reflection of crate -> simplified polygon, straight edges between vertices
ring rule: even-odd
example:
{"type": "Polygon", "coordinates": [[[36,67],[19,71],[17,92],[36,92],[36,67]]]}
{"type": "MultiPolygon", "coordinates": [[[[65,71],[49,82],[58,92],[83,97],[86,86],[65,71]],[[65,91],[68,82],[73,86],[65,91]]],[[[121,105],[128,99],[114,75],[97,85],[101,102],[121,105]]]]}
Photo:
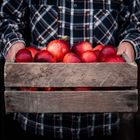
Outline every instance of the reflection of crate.
{"type": "Polygon", "coordinates": [[[136,112],[138,108],[138,101],[137,78],[137,65],[130,63],[78,63],[76,64],[52,63],[7,63],[5,65],[5,70],[4,74],[5,78],[5,95],[6,111],[9,112],[71,112],[136,112]],[[19,91],[15,89],[18,87],[95,87],[95,90],[89,91],[19,91]]]}

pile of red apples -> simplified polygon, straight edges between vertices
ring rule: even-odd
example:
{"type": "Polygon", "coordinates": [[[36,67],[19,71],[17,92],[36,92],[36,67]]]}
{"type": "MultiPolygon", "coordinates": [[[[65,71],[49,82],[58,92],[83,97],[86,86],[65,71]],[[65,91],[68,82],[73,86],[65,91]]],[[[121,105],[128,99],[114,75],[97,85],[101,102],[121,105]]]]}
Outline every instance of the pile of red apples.
{"type": "Polygon", "coordinates": [[[113,46],[109,45],[108,46],[98,45],[94,47],[93,48],[92,44],[86,41],[79,42],[77,43],[73,46],[69,46],[68,42],[64,40],[53,40],[48,43],[45,48],[41,49],[37,49],[34,47],[30,46],[20,50],[16,53],[15,62],[41,62],[54,63],[58,62],[67,63],[84,63],[103,62],[125,62],[125,61],[121,56],[117,55],[117,50],[113,46]]]}
{"type": "MultiPolygon", "coordinates": [[[[66,63],[86,63],[105,62],[125,62],[125,61],[121,56],[117,55],[117,50],[111,45],[106,46],[100,45],[93,47],[92,44],[86,41],[79,42],[75,44],[75,45],[71,47],[66,40],[53,40],[48,43],[45,48],[41,49],[36,49],[35,47],[31,46],[25,48],[20,50],[16,53],[15,60],[15,62],[19,63],[24,62],[38,62],[55,63],[59,62],[66,63]]],[[[62,91],[68,90],[83,91],[92,90],[95,88],[91,87],[85,87],[65,88],[61,88],[49,87],[39,88],[39,89],[35,87],[30,87],[28,88],[20,88],[20,90],[25,91],[35,91],[39,90],[46,91],[63,90],[62,91]]]]}

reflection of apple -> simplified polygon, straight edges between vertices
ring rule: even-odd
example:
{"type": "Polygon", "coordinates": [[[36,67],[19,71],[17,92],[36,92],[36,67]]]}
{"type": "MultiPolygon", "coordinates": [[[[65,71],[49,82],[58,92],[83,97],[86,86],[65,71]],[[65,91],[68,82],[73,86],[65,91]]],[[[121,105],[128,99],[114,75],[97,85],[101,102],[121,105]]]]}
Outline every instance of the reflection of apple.
{"type": "Polygon", "coordinates": [[[36,87],[21,87],[20,90],[23,91],[37,91],[39,89],[36,87]]]}
{"type": "Polygon", "coordinates": [[[66,54],[63,59],[63,63],[80,63],[81,61],[81,60],[78,55],[77,55],[74,53],[70,52],[66,54]]]}
{"type": "Polygon", "coordinates": [[[91,62],[97,62],[97,56],[95,52],[90,50],[86,51],[82,53],[80,59],[81,57],[82,62],[90,63],[91,62]]]}
{"type": "Polygon", "coordinates": [[[35,55],[34,60],[36,62],[56,62],[56,60],[54,56],[49,52],[46,50],[41,50],[35,55]]]}
{"type": "Polygon", "coordinates": [[[48,51],[56,58],[56,61],[62,61],[65,54],[69,52],[70,50],[70,48],[68,44],[65,40],[55,40],[51,41],[50,44],[49,42],[47,46],[46,46],[48,51]]]}
{"type": "Polygon", "coordinates": [[[76,87],[75,86],[74,91],[89,91],[93,89],[90,87],[76,87]]]}
{"type": "Polygon", "coordinates": [[[15,62],[33,62],[32,54],[31,53],[27,48],[22,48],[24,49],[21,49],[16,53],[15,58],[15,62]]]}
{"type": "Polygon", "coordinates": [[[80,42],[76,44],[72,47],[72,52],[76,53],[77,55],[81,56],[82,53],[88,50],[92,50],[93,48],[92,49],[92,44],[86,41],[81,41],[83,42],[80,42]]]}
{"type": "Polygon", "coordinates": [[[61,88],[61,91],[72,91],[73,89],[69,87],[65,87],[61,88]]]}
{"type": "Polygon", "coordinates": [[[44,87],[40,89],[43,91],[54,91],[58,89],[55,87],[44,87]]]}

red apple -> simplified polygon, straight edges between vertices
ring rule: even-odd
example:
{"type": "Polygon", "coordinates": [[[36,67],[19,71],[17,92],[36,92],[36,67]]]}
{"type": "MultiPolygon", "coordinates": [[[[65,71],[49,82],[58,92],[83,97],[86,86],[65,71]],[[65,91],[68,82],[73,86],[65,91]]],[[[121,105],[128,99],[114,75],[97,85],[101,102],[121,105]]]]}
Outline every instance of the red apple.
{"type": "Polygon", "coordinates": [[[105,62],[125,62],[125,61],[121,56],[115,55],[117,56],[112,56],[105,59],[105,62]]]}
{"type": "Polygon", "coordinates": [[[39,49],[41,50],[47,50],[47,48],[45,47],[41,48],[39,49]]]}
{"type": "Polygon", "coordinates": [[[74,90],[70,87],[65,87],[61,88],[61,91],[72,91],[74,90]]]}
{"type": "Polygon", "coordinates": [[[92,49],[95,50],[101,51],[104,47],[104,46],[100,44],[98,45],[94,48],[92,49]]]}
{"type": "Polygon", "coordinates": [[[39,49],[32,47],[34,46],[30,46],[26,48],[31,52],[33,59],[34,57],[37,53],[39,50],[39,49]]]}
{"type": "Polygon", "coordinates": [[[58,61],[58,62],[63,60],[64,55],[70,51],[70,48],[68,44],[65,40],[55,40],[51,41],[50,44],[49,42],[47,46],[46,46],[48,51],[55,57],[56,57],[56,61],[58,61]]]}
{"type": "Polygon", "coordinates": [[[86,51],[82,53],[80,59],[81,57],[82,62],[90,63],[91,62],[97,62],[97,56],[95,52],[93,51],[88,50],[90,51],[86,51]]]}
{"type": "Polygon", "coordinates": [[[95,55],[96,53],[97,58],[97,60],[100,52],[99,50],[94,50],[95,55]]]}
{"type": "Polygon", "coordinates": [[[116,50],[113,46],[105,46],[100,52],[98,58],[98,59],[100,62],[104,62],[106,58],[113,56],[116,56],[117,51],[116,50]]]}
{"type": "Polygon", "coordinates": [[[34,60],[36,62],[56,62],[56,58],[49,52],[46,50],[42,50],[40,51],[35,55],[34,60]]]}
{"type": "Polygon", "coordinates": [[[31,52],[26,48],[22,48],[24,49],[20,49],[16,54],[15,58],[15,62],[33,62],[33,58],[31,52]]]}
{"type": "Polygon", "coordinates": [[[76,87],[75,86],[74,91],[91,91],[93,89],[90,87],[76,87]]]}
{"type": "Polygon", "coordinates": [[[68,53],[64,56],[63,61],[65,63],[78,63],[82,62],[78,55],[77,55],[74,53],[70,52],[68,53]]]}
{"type": "Polygon", "coordinates": [[[79,56],[81,56],[82,53],[88,50],[92,50],[93,48],[92,49],[92,44],[86,41],[81,41],[83,42],[80,42],[76,44],[72,47],[72,51],[78,55],[79,56]]]}
{"type": "Polygon", "coordinates": [[[43,91],[56,91],[58,89],[55,87],[44,87],[40,89],[43,91]]]}
{"type": "Polygon", "coordinates": [[[39,89],[36,87],[21,87],[20,90],[23,91],[37,91],[39,89]]]}

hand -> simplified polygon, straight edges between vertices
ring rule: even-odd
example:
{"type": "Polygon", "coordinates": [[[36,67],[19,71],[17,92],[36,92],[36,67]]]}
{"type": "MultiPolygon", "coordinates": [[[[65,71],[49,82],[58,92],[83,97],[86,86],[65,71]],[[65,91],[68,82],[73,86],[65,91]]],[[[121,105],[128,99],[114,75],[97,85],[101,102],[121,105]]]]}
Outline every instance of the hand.
{"type": "Polygon", "coordinates": [[[8,51],[7,55],[6,56],[6,61],[10,61],[10,62],[15,60],[15,56],[18,51],[23,48],[25,48],[25,47],[24,43],[19,42],[17,43],[16,43],[13,45],[11,47],[8,51]]]}
{"type": "Polygon", "coordinates": [[[123,42],[119,44],[117,52],[118,55],[122,55],[124,53],[128,56],[129,60],[129,62],[133,62],[134,60],[135,55],[134,50],[134,49],[131,43],[127,42],[123,42]]]}

